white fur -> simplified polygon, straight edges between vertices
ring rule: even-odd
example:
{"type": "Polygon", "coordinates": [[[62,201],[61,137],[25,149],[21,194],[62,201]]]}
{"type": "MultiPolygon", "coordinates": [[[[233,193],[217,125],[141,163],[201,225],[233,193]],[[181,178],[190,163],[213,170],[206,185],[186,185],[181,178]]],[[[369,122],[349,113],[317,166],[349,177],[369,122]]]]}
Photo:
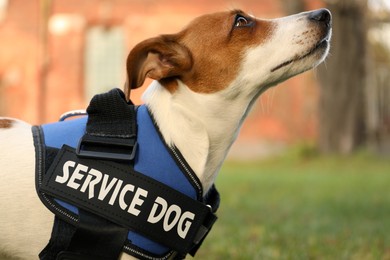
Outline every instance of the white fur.
{"type": "Polygon", "coordinates": [[[1,210],[0,225],[0,252],[6,252],[15,257],[20,257],[24,259],[36,259],[39,252],[39,248],[43,249],[47,243],[50,236],[52,222],[54,219],[53,214],[48,211],[38,198],[35,189],[35,154],[31,132],[31,126],[25,123],[19,122],[12,128],[5,130],[0,130],[0,144],[1,149],[0,164],[0,206],[1,210]]]}
{"type": "Polygon", "coordinates": [[[236,79],[225,89],[219,92],[211,94],[200,94],[192,91],[180,81],[178,81],[179,89],[172,94],[155,80],[143,95],[143,100],[149,107],[155,117],[164,138],[168,144],[177,146],[181,152],[200,179],[206,192],[211,187],[230,148],[237,136],[240,128],[253,103],[261,93],[270,87],[293,76],[316,66],[324,60],[330,46],[322,53],[306,58],[272,73],[269,72],[281,63],[299,55],[303,55],[317,43],[309,37],[304,45],[294,44],[294,39],[298,38],[308,27],[307,17],[307,13],[300,14],[273,20],[277,27],[277,31],[266,43],[248,50],[240,66],[240,72],[236,79]]]}
{"type": "MultiPolygon", "coordinates": [[[[211,94],[200,94],[192,91],[182,82],[178,80],[178,89],[172,93],[166,90],[159,82],[155,81],[150,85],[143,97],[145,103],[149,106],[166,142],[170,145],[175,145],[181,152],[201,181],[205,192],[210,188],[232,144],[236,138],[242,123],[256,98],[269,87],[292,76],[318,65],[325,57],[328,50],[311,55],[306,58],[290,64],[272,73],[271,70],[280,64],[293,58],[304,54],[315,46],[314,40],[307,39],[304,44],[297,44],[302,34],[310,25],[305,12],[301,14],[274,20],[276,28],[269,40],[258,46],[247,49],[242,61],[238,61],[234,65],[239,66],[239,74],[224,90],[211,94]]],[[[0,252],[7,253],[23,259],[36,259],[39,253],[47,243],[50,236],[53,216],[39,200],[35,190],[35,156],[30,126],[19,121],[11,129],[0,129],[0,207],[1,211],[0,222],[0,252]]],[[[123,254],[122,259],[129,259],[128,255],[123,254]]]]}

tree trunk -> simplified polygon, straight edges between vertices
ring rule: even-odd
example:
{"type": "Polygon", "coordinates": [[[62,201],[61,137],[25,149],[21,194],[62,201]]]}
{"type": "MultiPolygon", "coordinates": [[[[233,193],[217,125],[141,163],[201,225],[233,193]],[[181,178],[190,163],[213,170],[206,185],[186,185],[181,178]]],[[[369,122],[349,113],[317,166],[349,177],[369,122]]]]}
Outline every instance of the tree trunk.
{"type": "Polygon", "coordinates": [[[333,35],[331,47],[330,56],[326,61],[325,66],[321,66],[319,70],[319,77],[321,84],[319,111],[319,147],[322,152],[347,154],[352,152],[365,143],[366,137],[365,112],[365,100],[364,96],[366,83],[367,70],[366,66],[367,46],[367,19],[366,15],[367,11],[367,0],[339,0],[335,1],[329,1],[328,7],[331,11],[333,16],[333,35]]]}

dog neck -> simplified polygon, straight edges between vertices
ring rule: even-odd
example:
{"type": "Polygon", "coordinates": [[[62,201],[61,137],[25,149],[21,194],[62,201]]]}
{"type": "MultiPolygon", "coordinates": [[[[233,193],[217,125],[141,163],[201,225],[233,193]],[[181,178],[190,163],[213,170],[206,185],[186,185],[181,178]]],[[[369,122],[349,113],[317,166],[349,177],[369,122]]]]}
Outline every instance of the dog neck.
{"type": "Polygon", "coordinates": [[[174,146],[178,148],[183,156],[200,180],[203,186],[204,193],[206,193],[213,183],[227,154],[229,149],[236,138],[240,127],[248,109],[248,102],[239,102],[226,99],[227,93],[222,92],[211,94],[201,94],[193,92],[178,80],[178,87],[172,94],[156,80],[148,87],[143,96],[143,100],[150,110],[166,143],[170,146],[174,146]]]}

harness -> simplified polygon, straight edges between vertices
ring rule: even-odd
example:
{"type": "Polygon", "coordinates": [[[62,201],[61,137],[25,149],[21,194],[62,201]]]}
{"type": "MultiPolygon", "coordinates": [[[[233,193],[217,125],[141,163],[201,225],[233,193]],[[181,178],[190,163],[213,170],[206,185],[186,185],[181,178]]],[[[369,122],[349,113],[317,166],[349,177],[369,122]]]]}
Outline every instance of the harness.
{"type": "Polygon", "coordinates": [[[40,259],[118,259],[122,251],[141,259],[181,259],[188,253],[194,256],[196,252],[216,220],[215,213],[219,205],[219,195],[214,186],[204,197],[201,183],[177,148],[168,146],[164,141],[155,122],[146,105],[136,107],[131,103],[126,102],[123,92],[117,88],[109,92],[95,96],[87,109],[88,115],[69,120],[38,126],[32,128],[36,153],[36,186],[39,197],[45,206],[55,214],[54,224],[50,241],[40,254],[40,259]]]}

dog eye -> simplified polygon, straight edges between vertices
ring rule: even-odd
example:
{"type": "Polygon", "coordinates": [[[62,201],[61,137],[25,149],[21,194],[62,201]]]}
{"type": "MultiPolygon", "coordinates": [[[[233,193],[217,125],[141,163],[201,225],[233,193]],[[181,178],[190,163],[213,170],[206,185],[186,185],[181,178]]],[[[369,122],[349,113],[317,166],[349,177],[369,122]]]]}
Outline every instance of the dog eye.
{"type": "Polygon", "coordinates": [[[237,15],[236,19],[235,20],[235,25],[233,26],[237,27],[241,27],[250,26],[251,24],[251,22],[246,18],[240,15],[237,15]]]}

